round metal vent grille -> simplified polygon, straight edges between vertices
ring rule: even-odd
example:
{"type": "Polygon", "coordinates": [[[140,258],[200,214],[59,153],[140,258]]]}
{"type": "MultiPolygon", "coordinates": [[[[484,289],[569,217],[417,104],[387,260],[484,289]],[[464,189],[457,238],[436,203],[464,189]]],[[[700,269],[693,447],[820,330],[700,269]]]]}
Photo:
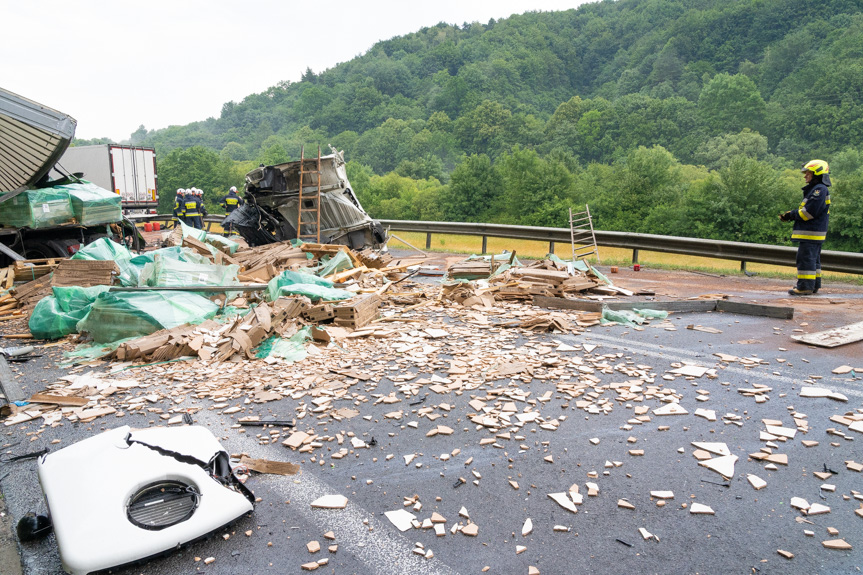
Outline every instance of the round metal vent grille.
{"type": "Polygon", "coordinates": [[[194,487],[178,481],[162,481],[145,486],[132,496],[127,507],[127,514],[130,521],[136,526],[150,530],[160,530],[187,520],[192,516],[199,503],[200,494],[194,487]]]}

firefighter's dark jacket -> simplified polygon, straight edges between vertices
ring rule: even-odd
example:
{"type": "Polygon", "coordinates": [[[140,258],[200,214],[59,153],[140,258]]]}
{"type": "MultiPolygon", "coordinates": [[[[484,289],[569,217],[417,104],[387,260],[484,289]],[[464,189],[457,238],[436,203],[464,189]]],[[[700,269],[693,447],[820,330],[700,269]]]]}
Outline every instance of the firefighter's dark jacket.
{"type": "Polygon", "coordinates": [[[179,193],[175,198],[173,210],[173,214],[174,218],[180,218],[185,216],[184,212],[185,210],[185,195],[179,193]]]}
{"type": "Polygon", "coordinates": [[[797,210],[791,212],[794,223],[791,237],[792,241],[806,241],[823,242],[826,238],[828,226],[830,202],[829,188],[819,178],[817,182],[813,180],[806,186],[802,188],[804,197],[797,210]]]}
{"type": "Polygon", "coordinates": [[[225,209],[227,213],[231,213],[240,206],[244,205],[244,200],[240,197],[234,192],[230,192],[225,196],[223,198],[221,204],[225,209]]]}
{"type": "Polygon", "coordinates": [[[201,200],[197,196],[191,195],[187,195],[185,199],[185,217],[197,217],[201,216],[201,212],[202,204],[201,200]]]}

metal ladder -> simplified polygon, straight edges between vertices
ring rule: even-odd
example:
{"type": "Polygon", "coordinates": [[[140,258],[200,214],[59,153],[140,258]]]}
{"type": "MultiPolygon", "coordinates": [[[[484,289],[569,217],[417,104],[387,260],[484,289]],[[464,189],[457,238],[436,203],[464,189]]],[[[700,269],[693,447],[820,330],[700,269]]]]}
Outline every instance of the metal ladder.
{"type": "Polygon", "coordinates": [[[598,263],[600,263],[599,253],[591,217],[587,203],[584,212],[573,213],[572,208],[569,208],[569,215],[571,236],[572,258],[573,262],[579,259],[584,259],[588,256],[594,254],[598,263]],[[577,249],[576,244],[580,245],[577,249]]]}
{"type": "MultiPolygon", "coordinates": [[[[304,145],[301,149],[301,156],[299,166],[299,186],[298,205],[297,238],[303,241],[313,243],[320,243],[320,207],[321,185],[321,150],[319,146],[314,170],[306,170],[306,160],[304,156],[304,145]],[[305,193],[306,182],[304,180],[306,175],[311,176],[308,181],[309,187],[316,187],[314,192],[305,193]]],[[[310,162],[314,159],[309,158],[310,162]]]]}

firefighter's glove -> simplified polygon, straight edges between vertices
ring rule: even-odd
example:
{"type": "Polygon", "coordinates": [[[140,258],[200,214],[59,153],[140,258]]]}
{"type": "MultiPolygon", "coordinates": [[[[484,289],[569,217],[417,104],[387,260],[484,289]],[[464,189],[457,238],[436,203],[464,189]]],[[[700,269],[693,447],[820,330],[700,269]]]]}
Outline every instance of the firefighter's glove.
{"type": "Polygon", "coordinates": [[[788,211],[784,213],[779,215],[779,219],[782,221],[791,221],[793,220],[792,211],[788,211]]]}

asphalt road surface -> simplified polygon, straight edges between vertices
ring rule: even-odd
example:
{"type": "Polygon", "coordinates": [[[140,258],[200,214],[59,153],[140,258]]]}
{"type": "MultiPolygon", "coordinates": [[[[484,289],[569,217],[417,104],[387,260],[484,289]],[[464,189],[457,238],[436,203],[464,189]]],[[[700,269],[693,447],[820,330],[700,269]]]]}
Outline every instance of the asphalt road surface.
{"type": "MultiPolygon", "coordinates": [[[[301,464],[302,472],[295,476],[253,475],[246,483],[259,499],[255,511],[209,538],[149,562],[116,571],[128,575],[299,573],[303,563],[329,558],[317,572],[375,574],[527,573],[531,565],[542,573],[781,574],[855,574],[863,561],[863,518],[854,512],[861,504],[851,491],[863,492],[863,475],[846,469],[845,461],[863,462],[863,438],[828,419],[834,415],[861,411],[863,379],[855,374],[831,374],[840,365],[863,367],[863,342],[826,350],[792,342],[793,330],[815,331],[863,320],[863,288],[841,287],[806,301],[787,300],[784,282],[746,278],[730,281],[662,272],[631,274],[619,282],[628,287],[657,286],[657,299],[676,289],[678,296],[721,291],[736,300],[796,306],[794,320],[781,320],[721,313],[673,314],[668,317],[676,332],[652,325],[639,330],[623,326],[591,327],[579,335],[529,334],[508,330],[506,343],[484,352],[514,359],[541,354],[569,366],[577,358],[604,357],[607,364],[645,370],[656,383],[675,390],[688,414],[660,417],[651,412],[664,404],[656,400],[618,401],[609,389],[601,395],[613,405],[609,413],[588,414],[549,379],[492,381],[478,389],[444,394],[423,391],[411,401],[425,398],[421,405],[361,403],[359,416],[339,422],[326,419],[315,424],[330,433],[346,430],[375,445],[333,460],[328,446],[305,455],[278,444],[260,445],[255,430],[239,433],[234,417],[255,414],[293,418],[299,401],[291,399],[246,406],[241,414],[225,415],[205,399],[194,421],[211,429],[229,452],[301,464]],[[470,400],[500,388],[521,388],[534,400],[551,391],[549,399],[534,404],[546,420],[558,418],[557,431],[546,430],[531,422],[509,429],[511,439],[498,438],[495,445],[480,445],[480,439],[496,437],[470,420],[470,400]],[[771,471],[748,455],[765,448],[763,419],[774,419],[794,429],[793,413],[807,421],[810,430],[784,442],[776,440],[773,452],[788,455],[788,464],[771,471]],[[423,507],[414,513],[421,522],[435,512],[446,518],[446,535],[438,538],[432,529],[398,530],[382,513],[405,508],[404,500],[417,496],[423,507]],[[691,442],[724,442],[738,459],[730,481],[697,464],[691,442]],[[696,364],[716,370],[716,377],[662,379],[674,364],[696,364]],[[567,491],[577,483],[584,500],[573,515],[547,496],[567,491]],[[845,395],[849,401],[798,397],[807,380],[845,395]],[[350,500],[344,510],[312,510],[311,501],[338,492],[350,500]],[[807,516],[790,506],[792,496],[829,506],[830,513],[807,516]],[[479,529],[476,538],[450,532],[463,507],[479,529]],[[772,388],[763,404],[737,391],[761,385],[772,388]],[[739,362],[720,362],[715,352],[763,360],[749,369],[739,362]],[[449,404],[434,423],[409,411],[449,404]],[[851,551],[826,549],[821,542],[838,538],[851,543],[851,551]],[[649,406],[649,421],[633,422],[636,407],[649,406]],[[425,436],[437,424],[451,427],[453,435],[425,436]],[[673,491],[673,497],[660,507],[652,490],[673,491]],[[768,486],[757,491],[748,483],[748,473],[764,479],[768,486]],[[689,513],[694,503],[710,506],[713,516],[689,513]],[[698,408],[715,410],[716,422],[693,415],[698,408]],[[435,555],[429,560],[414,553],[417,541],[435,555]],[[407,411],[398,422],[383,416],[395,408],[407,411]],[[685,329],[691,324],[722,330],[716,334],[685,329]],[[825,481],[812,475],[826,468],[837,473],[825,481]],[[323,550],[310,555],[306,543],[319,540],[323,550]],[[599,494],[588,497],[587,481],[598,484],[599,494]],[[722,421],[726,413],[738,417],[740,425],[722,421]],[[521,530],[529,517],[533,531],[524,537],[521,530]],[[829,427],[845,431],[846,437],[828,434],[829,427]],[[326,531],[334,531],[335,542],[322,539],[326,531]],[[780,549],[795,554],[791,560],[777,554],[780,549]],[[619,507],[619,500],[627,500],[635,509],[619,507]],[[330,543],[339,545],[336,553],[326,552],[330,543]],[[556,352],[562,343],[577,349],[556,352]],[[643,539],[639,527],[655,536],[643,539]],[[806,448],[803,439],[819,442],[806,448]]],[[[45,448],[57,449],[118,425],[145,427],[159,424],[158,418],[131,414],[122,419],[107,416],[90,423],[45,428],[33,423],[4,428],[2,454],[19,454],[45,448]]],[[[0,486],[13,522],[29,511],[46,512],[33,460],[0,464],[0,486]]],[[[19,545],[24,574],[38,575],[62,572],[56,541],[52,535],[43,541],[19,545]]],[[[22,386],[32,393],[66,372],[56,367],[60,349],[47,347],[42,358],[17,366],[22,386]]],[[[463,358],[475,351],[471,343],[450,337],[442,339],[438,359],[463,358]]],[[[379,377],[374,394],[399,393],[400,384],[389,379],[392,370],[379,377]]],[[[628,379],[620,370],[594,374],[607,386],[628,379]]],[[[427,378],[432,370],[405,365],[427,378]]]]}

